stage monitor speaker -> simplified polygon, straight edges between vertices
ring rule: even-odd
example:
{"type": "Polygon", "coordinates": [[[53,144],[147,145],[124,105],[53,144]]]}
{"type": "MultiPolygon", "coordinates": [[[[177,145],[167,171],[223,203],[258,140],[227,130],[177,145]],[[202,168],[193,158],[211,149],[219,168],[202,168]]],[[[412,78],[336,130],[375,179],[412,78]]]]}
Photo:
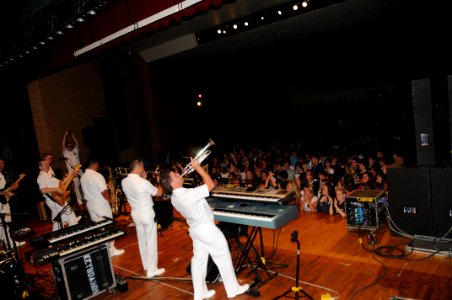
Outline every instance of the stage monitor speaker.
{"type": "Polygon", "coordinates": [[[67,257],[62,258],[52,263],[53,271],[57,288],[59,299],[69,300],[76,299],[88,299],[96,296],[116,286],[115,278],[108,249],[108,242],[89,248],[84,251],[76,253],[67,257]]]}
{"type": "Polygon", "coordinates": [[[173,220],[173,207],[170,200],[163,200],[159,201],[155,201],[154,204],[154,209],[157,220],[157,223],[160,224],[160,225],[162,229],[166,229],[172,224],[173,220]]]}
{"type": "Polygon", "coordinates": [[[388,194],[389,210],[390,216],[395,224],[404,232],[413,235],[421,235],[432,236],[431,192],[430,177],[430,168],[423,168],[394,168],[388,169],[388,194]]]}
{"type": "MultiPolygon", "coordinates": [[[[452,174],[452,168],[431,168],[431,182],[432,204],[432,211],[433,233],[434,237],[442,237],[447,233],[452,226],[452,203],[451,199],[452,195],[452,186],[451,182],[452,174]]],[[[452,238],[452,234],[449,233],[448,238],[452,238]]]]}
{"type": "MultiPolygon", "coordinates": [[[[214,262],[210,255],[209,255],[208,259],[207,268],[206,282],[209,283],[213,283],[217,281],[219,277],[219,272],[218,268],[214,262]]],[[[191,261],[186,268],[187,273],[191,274],[191,261]]]]}

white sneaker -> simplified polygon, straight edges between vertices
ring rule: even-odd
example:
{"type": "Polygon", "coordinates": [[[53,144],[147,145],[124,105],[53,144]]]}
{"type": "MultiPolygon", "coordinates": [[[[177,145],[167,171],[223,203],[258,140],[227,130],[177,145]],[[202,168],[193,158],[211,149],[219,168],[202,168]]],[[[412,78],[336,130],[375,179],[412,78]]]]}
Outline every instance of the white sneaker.
{"type": "Polygon", "coordinates": [[[153,271],[148,270],[147,272],[147,276],[145,277],[150,278],[163,274],[165,271],[165,269],[163,268],[159,268],[153,271]]]}
{"type": "Polygon", "coordinates": [[[125,251],[126,250],[113,248],[112,250],[111,248],[110,255],[112,257],[122,255],[125,251]]]}
{"type": "Polygon", "coordinates": [[[249,284],[246,284],[239,286],[235,295],[228,295],[228,298],[233,298],[237,296],[246,292],[249,288],[249,284]]]}
{"type": "Polygon", "coordinates": [[[17,247],[19,247],[26,244],[26,242],[24,241],[15,241],[16,248],[17,247]]]}
{"type": "Polygon", "coordinates": [[[208,290],[208,291],[203,297],[203,299],[207,299],[213,297],[216,293],[216,291],[214,290],[208,290]]]}

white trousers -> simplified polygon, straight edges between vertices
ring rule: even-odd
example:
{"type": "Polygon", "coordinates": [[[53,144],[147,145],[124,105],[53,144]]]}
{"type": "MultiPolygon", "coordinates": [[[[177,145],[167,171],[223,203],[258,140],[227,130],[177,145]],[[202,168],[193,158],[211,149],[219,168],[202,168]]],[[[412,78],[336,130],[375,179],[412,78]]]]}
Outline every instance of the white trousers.
{"type": "Polygon", "coordinates": [[[157,235],[157,225],[154,220],[155,214],[153,210],[140,210],[134,209],[131,213],[135,226],[137,235],[139,250],[142,262],[143,268],[145,270],[152,272],[157,270],[158,258],[157,235]]]}
{"type": "Polygon", "coordinates": [[[6,237],[8,237],[8,240],[11,247],[13,247],[12,241],[13,243],[13,241],[10,234],[11,226],[11,221],[12,221],[10,213],[11,213],[9,203],[3,204],[0,203],[0,213],[6,214],[4,216],[4,218],[6,223],[7,231],[3,226],[3,221],[2,223],[0,219],[0,240],[5,242],[6,244],[6,237]]]}
{"type": "Polygon", "coordinates": [[[191,272],[194,291],[194,300],[202,299],[203,297],[208,291],[206,283],[208,256],[210,255],[218,268],[228,297],[234,297],[236,294],[240,285],[239,284],[236,277],[227,241],[220,229],[212,222],[212,223],[203,224],[189,229],[190,236],[193,241],[193,252],[194,254],[191,261],[191,272]]]}
{"type": "MultiPolygon", "coordinates": [[[[49,208],[51,212],[51,219],[53,223],[53,227],[52,230],[55,231],[61,229],[60,226],[59,222],[55,221],[53,221],[54,219],[57,215],[64,207],[55,202],[51,200],[46,198],[46,204],[49,208]]],[[[65,222],[68,226],[72,226],[78,224],[75,213],[73,211],[71,207],[69,206],[61,216],[61,220],[64,227],[65,222]]]]}
{"type": "Polygon", "coordinates": [[[77,198],[77,202],[78,201],[85,199],[83,197],[81,186],[80,180],[78,176],[76,176],[75,178],[74,176],[73,182],[75,193],[77,198]]]}

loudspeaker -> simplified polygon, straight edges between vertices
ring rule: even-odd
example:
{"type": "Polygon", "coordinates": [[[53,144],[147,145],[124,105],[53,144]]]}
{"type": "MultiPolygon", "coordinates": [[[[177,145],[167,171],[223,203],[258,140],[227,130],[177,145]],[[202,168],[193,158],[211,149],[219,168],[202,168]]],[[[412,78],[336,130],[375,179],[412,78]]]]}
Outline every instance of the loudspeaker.
{"type": "Polygon", "coordinates": [[[108,241],[106,243],[89,248],[87,250],[62,258],[52,263],[53,272],[57,288],[59,299],[88,299],[96,296],[107,290],[115,287],[116,283],[114,274],[108,249],[108,241]]]}
{"type": "MultiPolygon", "coordinates": [[[[451,199],[452,195],[452,186],[451,182],[452,174],[452,168],[431,168],[431,185],[432,203],[433,235],[437,237],[441,237],[448,232],[448,231],[452,226],[452,203],[451,199]]],[[[448,236],[450,239],[451,235],[448,236]]]]}
{"type": "Polygon", "coordinates": [[[431,193],[430,172],[430,168],[395,168],[393,169],[388,169],[388,188],[389,210],[390,216],[395,224],[403,231],[412,235],[424,235],[431,236],[433,232],[432,229],[431,193]]]}
{"type": "MultiPolygon", "coordinates": [[[[208,283],[212,283],[216,281],[219,277],[219,271],[216,265],[210,255],[209,255],[208,259],[207,268],[206,282],[208,283]]],[[[191,273],[191,262],[190,262],[187,267],[186,270],[190,275],[191,273]]]]}
{"type": "Polygon", "coordinates": [[[412,81],[412,95],[414,119],[415,131],[416,136],[417,164],[419,166],[430,166],[435,164],[435,149],[433,137],[433,128],[432,109],[431,96],[430,79],[421,79],[412,81]]]}
{"type": "Polygon", "coordinates": [[[168,228],[172,223],[173,221],[173,207],[171,203],[172,202],[167,200],[164,200],[160,201],[155,201],[154,204],[154,209],[157,220],[157,223],[160,224],[161,228],[164,229],[168,228]]]}

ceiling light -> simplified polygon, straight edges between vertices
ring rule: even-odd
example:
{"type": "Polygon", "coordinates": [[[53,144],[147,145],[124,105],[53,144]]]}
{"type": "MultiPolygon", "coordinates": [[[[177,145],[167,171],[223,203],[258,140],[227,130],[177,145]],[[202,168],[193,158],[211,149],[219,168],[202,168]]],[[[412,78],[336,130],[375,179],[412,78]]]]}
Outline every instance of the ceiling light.
{"type": "Polygon", "coordinates": [[[55,39],[51,36],[49,36],[46,38],[50,41],[54,40],[55,39]]]}
{"type": "Polygon", "coordinates": [[[40,41],[39,44],[40,45],[45,45],[46,43],[44,41],[40,41]]]}
{"type": "Polygon", "coordinates": [[[70,23],[66,25],[65,28],[69,29],[73,29],[74,28],[72,24],[71,25],[70,23]]]}
{"type": "Polygon", "coordinates": [[[96,11],[92,10],[89,11],[85,14],[90,15],[92,16],[97,14],[96,11]]]}
{"type": "Polygon", "coordinates": [[[85,21],[82,17],[78,17],[75,21],[80,22],[81,23],[85,21]]]}
{"type": "Polygon", "coordinates": [[[54,33],[58,35],[63,35],[63,32],[60,30],[59,30],[54,33]]]}

